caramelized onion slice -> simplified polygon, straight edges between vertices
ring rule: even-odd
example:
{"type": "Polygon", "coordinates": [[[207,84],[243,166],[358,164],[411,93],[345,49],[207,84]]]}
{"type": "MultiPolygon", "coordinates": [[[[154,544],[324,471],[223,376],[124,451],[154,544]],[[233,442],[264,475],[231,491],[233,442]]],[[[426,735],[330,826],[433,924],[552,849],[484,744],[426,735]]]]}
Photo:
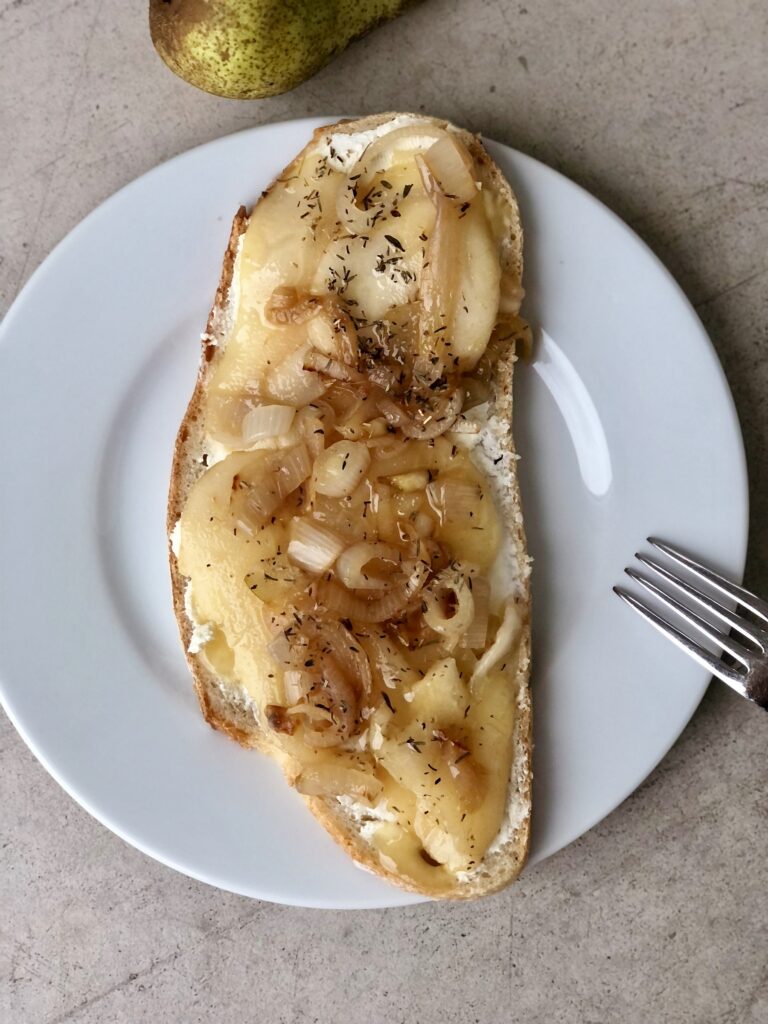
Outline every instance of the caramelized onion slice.
{"type": "Polygon", "coordinates": [[[356,365],[359,352],[357,330],[350,316],[336,295],[328,295],[323,298],[321,314],[310,324],[309,336],[313,346],[328,355],[333,355],[348,366],[356,365]]]}
{"type": "Polygon", "coordinates": [[[315,596],[317,606],[342,618],[348,618],[364,623],[378,623],[387,621],[403,613],[408,604],[424,585],[429,574],[429,567],[418,561],[411,571],[407,579],[379,598],[368,600],[354,595],[335,581],[321,580],[317,586],[315,596]]]}
{"type": "Polygon", "coordinates": [[[271,641],[267,650],[284,670],[283,687],[289,715],[304,718],[303,737],[309,745],[320,747],[335,746],[350,738],[359,727],[361,699],[372,691],[371,669],[366,651],[351,631],[339,622],[318,621],[306,615],[298,627],[293,621],[271,641]]]}
{"type": "Polygon", "coordinates": [[[490,583],[483,576],[475,576],[472,580],[472,594],[474,605],[474,615],[470,625],[459,641],[459,647],[475,651],[483,650],[486,644],[489,614],[490,590],[490,583]]]}
{"type": "Polygon", "coordinates": [[[280,665],[292,669],[298,665],[299,661],[299,656],[284,630],[281,629],[266,647],[271,657],[280,665]]]}
{"type": "Polygon", "coordinates": [[[451,444],[444,438],[437,438],[430,445],[408,440],[405,444],[401,438],[397,440],[396,450],[391,454],[387,452],[377,456],[372,465],[370,474],[372,478],[389,477],[416,470],[425,469],[437,472],[444,466],[450,455],[451,444]]]}
{"type": "Polygon", "coordinates": [[[294,429],[299,437],[303,438],[312,458],[315,459],[324,449],[326,435],[333,423],[327,423],[319,408],[313,404],[299,410],[294,423],[294,429]]]}
{"type": "Polygon", "coordinates": [[[470,681],[470,686],[494,669],[504,657],[510,653],[520,634],[522,623],[516,604],[513,600],[509,600],[505,608],[503,618],[490,648],[482,655],[474,669],[470,681]]]}
{"type": "Polygon", "coordinates": [[[427,404],[424,408],[418,408],[411,416],[410,421],[402,426],[402,432],[408,437],[427,439],[433,439],[441,435],[450,429],[461,411],[463,399],[463,395],[460,389],[456,388],[453,392],[443,395],[427,404]]]}
{"type": "Polygon", "coordinates": [[[350,178],[360,171],[365,176],[358,179],[364,186],[373,175],[385,171],[392,166],[396,155],[428,150],[435,142],[447,136],[446,130],[437,126],[422,123],[405,126],[386,133],[373,140],[365,149],[350,173],[350,178]]]}
{"type": "Polygon", "coordinates": [[[315,349],[311,349],[305,356],[303,365],[305,369],[311,370],[331,379],[345,382],[363,380],[363,375],[358,373],[355,369],[335,358],[315,349]]]}
{"type": "Polygon", "coordinates": [[[297,289],[289,286],[280,286],[273,291],[265,306],[265,317],[269,323],[279,326],[293,325],[304,323],[316,315],[322,307],[322,297],[309,294],[299,295],[297,289]]]}
{"type": "Polygon", "coordinates": [[[474,618],[475,610],[470,578],[460,567],[450,566],[438,576],[423,593],[424,620],[428,626],[442,637],[451,650],[471,626],[474,618]]]}
{"type": "Polygon", "coordinates": [[[245,445],[250,445],[262,440],[286,435],[290,431],[296,412],[294,406],[280,405],[259,405],[246,412],[242,422],[242,440],[245,445]]]}
{"type": "Polygon", "coordinates": [[[243,393],[235,395],[216,393],[210,396],[207,404],[205,430],[210,436],[233,450],[246,451],[254,448],[271,447],[290,443],[291,428],[296,414],[295,406],[288,404],[259,404],[253,394],[243,393]]]}
{"type": "Polygon", "coordinates": [[[302,483],[308,478],[311,470],[311,462],[307,447],[302,443],[273,455],[270,459],[270,467],[273,473],[273,485],[281,501],[289,495],[302,483]]]}
{"type": "Polygon", "coordinates": [[[372,802],[382,793],[383,785],[373,774],[339,764],[320,764],[305,767],[295,781],[295,787],[302,795],[323,797],[348,795],[358,799],[363,798],[372,802]]]}
{"type": "Polygon", "coordinates": [[[288,706],[297,704],[305,695],[308,689],[306,674],[300,671],[292,669],[287,669],[283,675],[283,684],[284,698],[288,706]]]}
{"type": "Polygon", "coordinates": [[[244,465],[233,478],[230,510],[236,518],[258,525],[273,514],[286,497],[295,491],[310,476],[311,464],[308,448],[302,443],[276,452],[255,452],[252,461],[244,465]]]}
{"type": "Polygon", "coordinates": [[[318,625],[318,634],[324,645],[324,649],[332,651],[336,660],[348,679],[353,681],[359,693],[367,695],[371,692],[372,686],[371,668],[367,654],[354,634],[340,622],[326,622],[318,625]]]}
{"type": "Polygon", "coordinates": [[[309,746],[320,747],[338,746],[353,736],[360,722],[360,688],[347,676],[334,655],[320,651],[312,644],[302,650],[304,662],[310,665],[299,670],[300,686],[304,696],[300,701],[287,709],[286,713],[294,719],[301,718],[304,724],[302,738],[309,746]]]}
{"type": "Polygon", "coordinates": [[[389,689],[400,690],[415,685],[422,677],[418,670],[412,667],[404,655],[402,646],[396,641],[392,640],[386,633],[370,630],[366,637],[366,644],[371,652],[376,671],[385,687],[389,689]]]}
{"type": "Polygon", "coordinates": [[[358,356],[358,342],[356,328],[337,296],[298,295],[294,289],[276,289],[267,305],[267,314],[274,323],[282,325],[306,324],[305,342],[300,344],[267,375],[266,384],[271,397],[298,407],[305,406],[321,396],[327,389],[330,380],[362,380],[356,368],[358,356]]]}
{"type": "Polygon", "coordinates": [[[388,398],[384,398],[379,401],[379,408],[389,423],[401,431],[404,436],[415,439],[430,440],[440,436],[451,429],[461,411],[464,395],[459,387],[444,395],[432,396],[414,409],[407,411],[399,404],[388,398]]]}
{"type": "Polygon", "coordinates": [[[312,347],[351,366],[357,361],[358,345],[357,331],[353,321],[337,295],[331,294],[321,296],[308,293],[299,294],[294,287],[278,287],[273,292],[265,307],[265,316],[270,323],[280,326],[307,324],[307,337],[312,347]]]}
{"type": "Polygon", "coordinates": [[[307,719],[304,731],[304,741],[311,746],[336,746],[353,735],[359,719],[359,691],[342,669],[333,655],[323,652],[316,653],[312,650],[313,658],[312,677],[313,685],[308,698],[308,706],[299,705],[293,710],[298,714],[307,714],[308,709],[320,710],[328,716],[326,720],[311,715],[307,719]]]}
{"type": "Polygon", "coordinates": [[[300,345],[267,374],[265,383],[271,397],[279,401],[298,407],[306,405],[321,397],[328,387],[328,382],[316,373],[306,369],[304,364],[311,347],[308,342],[300,345]]]}
{"type": "Polygon", "coordinates": [[[406,473],[394,475],[390,479],[393,486],[400,492],[404,494],[421,494],[427,486],[430,478],[427,470],[423,469],[406,473]]]}
{"type": "Polygon", "coordinates": [[[294,517],[291,521],[289,532],[288,556],[293,562],[311,573],[320,574],[326,572],[334,563],[344,549],[345,542],[333,532],[304,517],[294,517]]]}
{"type": "Polygon", "coordinates": [[[378,401],[379,408],[389,424],[393,427],[397,428],[401,428],[408,422],[408,415],[400,404],[389,398],[385,398],[378,401]]]}
{"type": "Polygon", "coordinates": [[[334,443],[319,455],[315,464],[313,478],[315,489],[318,493],[331,497],[339,498],[349,496],[363,480],[371,458],[367,446],[362,443],[347,440],[334,443]]]}
{"type": "Polygon", "coordinates": [[[387,587],[387,581],[372,573],[365,573],[365,567],[375,560],[394,564],[398,569],[403,556],[394,546],[380,543],[357,542],[345,550],[338,558],[335,569],[337,577],[347,588],[357,590],[381,590],[387,587]]]}

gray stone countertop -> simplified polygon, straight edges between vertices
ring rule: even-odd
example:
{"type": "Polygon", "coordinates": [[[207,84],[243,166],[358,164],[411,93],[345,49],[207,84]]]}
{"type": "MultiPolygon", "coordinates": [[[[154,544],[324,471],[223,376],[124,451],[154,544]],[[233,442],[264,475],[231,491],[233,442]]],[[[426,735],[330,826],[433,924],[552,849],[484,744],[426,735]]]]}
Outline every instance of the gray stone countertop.
{"type": "MultiPolygon", "coordinates": [[[[265,1021],[306,1024],[342,1021],[399,1024],[607,1024],[757,1024],[768,1020],[767,718],[719,684],[712,686],[676,747],[638,791],[598,827],[548,861],[529,870],[510,891],[470,906],[424,905],[395,910],[347,913],[288,909],[228,895],[188,879],[146,858],[96,823],[53,782],[0,714],[0,1021],[10,1024],[265,1021]]],[[[260,102],[230,102],[202,94],[174,77],[155,56],[147,31],[145,3],[104,3],[99,0],[0,0],[0,300],[3,310],[55,243],[111,192],[173,154],[248,125],[306,115],[416,108],[441,115],[529,152],[584,185],[630,223],[667,264],[694,303],[722,359],[740,414],[751,474],[752,515],[747,584],[768,595],[768,178],[768,21],[763,0],[642,0],[624,4],[587,0],[430,0],[353,46],[313,79],[287,95],[260,102]]]]}

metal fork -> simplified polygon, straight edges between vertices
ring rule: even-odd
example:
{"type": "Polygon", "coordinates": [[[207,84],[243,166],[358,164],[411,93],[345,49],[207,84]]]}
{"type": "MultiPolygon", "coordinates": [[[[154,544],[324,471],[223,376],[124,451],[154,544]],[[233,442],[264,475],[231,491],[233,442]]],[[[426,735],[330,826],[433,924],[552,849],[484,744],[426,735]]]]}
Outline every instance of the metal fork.
{"type": "Polygon", "coordinates": [[[665,591],[650,579],[631,568],[624,569],[628,576],[732,659],[730,663],[715,655],[688,636],[646,604],[621,587],[612,588],[618,596],[665,636],[739,694],[768,710],[768,603],[697,562],[689,556],[668,544],[651,537],[647,541],[676,565],[683,568],[720,595],[735,602],[754,616],[757,622],[730,610],[653,559],[639,554],[634,555],[652,574],[669,584],[692,602],[704,609],[728,628],[722,631],[665,591]],[[729,631],[736,631],[747,643],[735,639],[729,631]]]}

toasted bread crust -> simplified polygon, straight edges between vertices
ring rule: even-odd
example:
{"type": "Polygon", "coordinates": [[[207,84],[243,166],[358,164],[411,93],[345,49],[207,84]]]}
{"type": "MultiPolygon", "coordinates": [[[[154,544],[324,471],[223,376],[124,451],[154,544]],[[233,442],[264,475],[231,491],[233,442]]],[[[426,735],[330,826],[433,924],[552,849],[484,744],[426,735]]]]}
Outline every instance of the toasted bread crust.
{"type": "MultiPolygon", "coordinates": [[[[530,594],[527,553],[517,476],[513,475],[509,497],[512,519],[508,524],[521,572],[519,609],[523,618],[516,677],[518,703],[509,798],[524,808],[508,839],[452,890],[439,896],[443,899],[470,899],[505,888],[518,875],[526,860],[530,839],[532,772],[532,709],[529,687],[530,661],[530,594]]],[[[168,501],[167,528],[169,536],[180,517],[190,488],[204,471],[202,413],[208,378],[229,324],[229,300],[240,239],[249,222],[244,206],[235,215],[214,302],[202,340],[201,358],[196,384],[176,439],[168,501]]],[[[175,614],[203,714],[212,727],[219,729],[244,746],[275,754],[275,748],[245,701],[233,692],[226,692],[199,657],[189,651],[193,628],[185,609],[186,580],[179,571],[175,554],[169,539],[169,557],[175,614]]],[[[358,865],[409,891],[426,894],[415,882],[383,867],[372,847],[360,835],[360,824],[333,798],[304,797],[311,811],[358,865]]],[[[511,188],[476,136],[437,119],[415,115],[419,120],[454,131],[473,155],[484,185],[503,197],[511,225],[501,253],[505,271],[522,280],[522,232],[517,204],[511,188]]],[[[498,362],[492,384],[491,412],[510,427],[499,443],[509,454],[516,454],[511,431],[513,374],[516,357],[513,344],[498,362]]],[[[328,132],[354,134],[375,128],[398,115],[383,114],[319,128],[308,146],[279,176],[290,175],[306,153],[328,132]]]]}

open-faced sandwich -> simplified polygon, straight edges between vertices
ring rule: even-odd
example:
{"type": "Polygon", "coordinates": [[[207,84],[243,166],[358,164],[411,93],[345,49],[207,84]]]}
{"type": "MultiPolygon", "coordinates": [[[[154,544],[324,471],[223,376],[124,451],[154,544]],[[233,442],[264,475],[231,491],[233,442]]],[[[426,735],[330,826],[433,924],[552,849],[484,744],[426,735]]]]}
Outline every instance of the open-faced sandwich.
{"type": "Polygon", "coordinates": [[[428,116],[389,113],[321,129],[250,210],[237,212],[203,346],[198,381],[177,438],[168,513],[175,609],[204,716],[230,736],[275,758],[316,817],[358,864],[409,890],[441,898],[469,898],[501,888],[518,875],[527,855],[531,810],[531,746],[529,573],[511,430],[513,367],[529,336],[521,318],[522,235],[517,205],[509,185],[475,136],[428,116]]]}

